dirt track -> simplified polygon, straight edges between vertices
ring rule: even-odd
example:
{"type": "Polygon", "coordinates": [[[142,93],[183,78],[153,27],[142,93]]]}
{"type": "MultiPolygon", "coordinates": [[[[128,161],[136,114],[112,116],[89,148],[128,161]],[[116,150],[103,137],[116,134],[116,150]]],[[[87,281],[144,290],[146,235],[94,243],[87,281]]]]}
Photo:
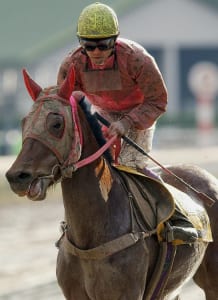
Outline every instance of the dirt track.
{"type": "MultiPolygon", "coordinates": [[[[0,300],[59,300],[64,299],[56,283],[55,274],[55,268],[57,251],[53,244],[59,236],[58,223],[63,219],[63,209],[59,187],[56,191],[51,191],[47,200],[39,203],[35,203],[24,199],[19,199],[14,196],[7,186],[3,177],[4,172],[12,162],[13,158],[8,157],[6,158],[0,158],[0,164],[1,168],[0,175],[1,188],[0,201],[1,208],[0,213],[0,235],[1,233],[0,246],[1,267],[0,276],[0,300]]],[[[180,150],[176,149],[156,151],[154,150],[151,155],[156,159],[163,164],[169,164],[169,158],[171,164],[184,162],[197,164],[205,168],[215,175],[218,174],[217,167],[217,155],[218,147],[212,147],[204,149],[186,149],[180,150]]],[[[201,300],[206,298],[204,298],[200,289],[194,287],[191,282],[183,292],[181,299],[201,300]]]]}

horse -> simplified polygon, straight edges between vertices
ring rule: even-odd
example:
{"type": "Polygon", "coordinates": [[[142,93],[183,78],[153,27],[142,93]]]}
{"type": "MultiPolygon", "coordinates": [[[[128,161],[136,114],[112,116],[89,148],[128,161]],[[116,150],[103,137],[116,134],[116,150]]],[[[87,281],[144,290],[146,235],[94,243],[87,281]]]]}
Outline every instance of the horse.
{"type": "Polygon", "coordinates": [[[133,207],[132,198],[138,198],[126,185],[121,175],[122,171],[113,166],[109,157],[103,154],[115,140],[114,136],[105,145],[101,146],[94,131],[93,126],[98,127],[97,121],[95,125],[90,125],[89,117],[80,104],[76,103],[71,95],[74,87],[75,77],[75,70],[71,67],[63,83],[59,86],[54,86],[43,89],[35,82],[24,69],[23,74],[26,87],[34,103],[30,112],[23,120],[22,127],[23,144],[21,150],[16,159],[6,174],[7,179],[13,192],[20,196],[26,196],[31,200],[36,201],[45,200],[48,188],[61,181],[65,219],[62,223],[62,235],[57,243],[58,251],[56,270],[57,281],[64,295],[67,300],[145,300],[164,299],[172,300],[179,299],[179,295],[184,284],[191,278],[203,289],[207,300],[213,300],[218,299],[218,226],[217,218],[218,208],[218,180],[211,174],[198,166],[181,164],[167,167],[173,172],[194,187],[214,199],[215,203],[211,208],[207,206],[191,192],[189,188],[160,168],[155,171],[163,178],[163,183],[145,176],[141,179],[142,185],[146,185],[155,200],[161,192],[164,198],[173,199],[173,193],[182,194],[189,203],[193,203],[208,214],[214,242],[199,240],[191,244],[173,245],[160,240],[156,228],[150,228],[141,216],[137,217],[133,207]],[[166,263],[160,260],[160,249],[165,249],[165,258],[170,252],[172,259],[166,263]],[[166,269],[168,274],[163,276],[166,269]],[[164,284],[160,284],[164,277],[164,284]],[[172,190],[167,189],[172,186],[172,190]]]}

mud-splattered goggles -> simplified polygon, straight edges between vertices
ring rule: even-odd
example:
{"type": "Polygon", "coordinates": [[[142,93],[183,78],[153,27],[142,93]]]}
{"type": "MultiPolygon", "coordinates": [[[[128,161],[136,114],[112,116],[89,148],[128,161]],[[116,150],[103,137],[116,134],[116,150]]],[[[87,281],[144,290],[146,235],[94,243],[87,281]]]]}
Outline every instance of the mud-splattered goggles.
{"type": "Polygon", "coordinates": [[[115,41],[115,39],[113,38],[110,38],[106,39],[94,40],[80,39],[80,45],[87,51],[93,51],[97,48],[101,51],[105,51],[110,49],[114,47],[115,41]]]}

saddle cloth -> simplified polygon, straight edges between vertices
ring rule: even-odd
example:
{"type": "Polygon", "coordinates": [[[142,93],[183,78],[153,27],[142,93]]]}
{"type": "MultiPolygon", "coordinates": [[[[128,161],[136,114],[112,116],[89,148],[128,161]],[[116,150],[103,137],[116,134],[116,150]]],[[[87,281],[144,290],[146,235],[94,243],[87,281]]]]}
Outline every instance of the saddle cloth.
{"type": "MultiPolygon", "coordinates": [[[[203,206],[197,201],[198,199],[192,195],[190,196],[168,184],[156,180],[141,173],[134,169],[125,166],[115,165],[114,167],[117,169],[124,180],[128,190],[130,191],[133,196],[133,201],[136,209],[140,212],[140,216],[147,229],[152,230],[157,228],[157,235],[160,242],[162,239],[160,233],[163,229],[165,225],[164,224],[174,213],[176,207],[192,224],[197,229],[199,236],[199,240],[206,242],[210,242],[213,240],[208,216],[203,206]]],[[[175,240],[174,244],[177,245],[184,243],[179,240],[175,240]]]]}

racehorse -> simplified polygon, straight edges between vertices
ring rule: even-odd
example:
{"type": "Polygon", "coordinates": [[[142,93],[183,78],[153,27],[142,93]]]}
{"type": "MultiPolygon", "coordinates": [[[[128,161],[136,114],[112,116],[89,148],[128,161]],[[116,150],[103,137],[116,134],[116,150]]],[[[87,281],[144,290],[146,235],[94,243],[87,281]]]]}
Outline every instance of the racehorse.
{"type": "Polygon", "coordinates": [[[24,69],[24,80],[28,91],[34,102],[32,109],[28,115],[24,118],[22,127],[23,141],[22,149],[6,175],[12,189],[18,196],[25,196],[34,201],[45,199],[48,188],[61,180],[63,199],[65,211],[65,220],[62,224],[63,233],[57,244],[59,248],[56,272],[58,282],[66,299],[71,300],[137,300],[178,299],[182,287],[191,277],[204,290],[207,300],[213,300],[218,299],[218,226],[217,218],[218,208],[217,200],[218,196],[218,182],[215,177],[199,167],[182,165],[169,167],[175,174],[216,201],[212,207],[207,207],[185,187],[172,176],[159,169],[158,171],[165,183],[158,182],[145,176],[141,182],[147,186],[150,194],[156,199],[161,191],[163,198],[171,198],[174,192],[183,194],[189,203],[195,203],[200,211],[207,211],[210,221],[213,238],[213,242],[209,243],[200,239],[192,244],[173,245],[160,240],[156,228],[150,228],[134,210],[132,198],[137,198],[125,183],[120,171],[113,167],[109,159],[102,153],[114,142],[113,138],[102,148],[99,144],[92,125],[88,122],[87,112],[71,97],[75,79],[75,73],[72,67],[62,85],[42,89],[24,69]],[[165,244],[167,250],[166,259],[170,254],[172,259],[166,263],[160,259],[161,244],[165,244]],[[167,186],[172,186],[172,190],[168,190],[167,186]],[[168,274],[163,274],[167,268],[168,274]]]}

